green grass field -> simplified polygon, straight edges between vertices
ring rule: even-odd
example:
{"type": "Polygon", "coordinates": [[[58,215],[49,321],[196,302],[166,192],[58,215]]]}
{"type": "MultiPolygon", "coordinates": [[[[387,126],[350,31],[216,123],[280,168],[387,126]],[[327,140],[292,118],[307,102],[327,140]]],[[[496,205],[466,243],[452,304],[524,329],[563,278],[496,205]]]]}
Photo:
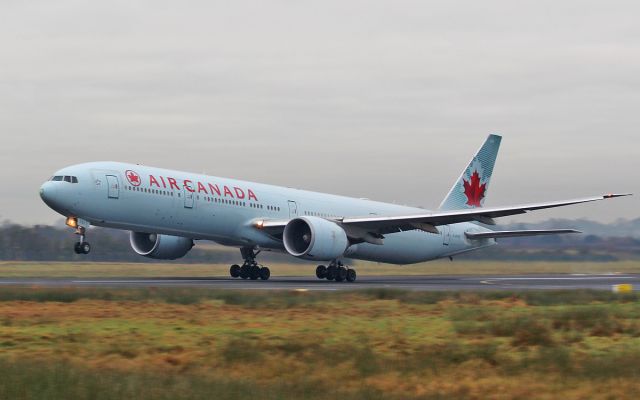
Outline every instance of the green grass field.
{"type": "MultiPolygon", "coordinates": [[[[355,266],[360,275],[447,275],[470,274],[525,274],[548,273],[640,273],[640,261],[630,261],[603,263],[577,262],[505,262],[483,261],[479,262],[465,261],[437,261],[428,263],[405,266],[359,262],[355,266]]],[[[0,262],[0,277],[161,277],[187,276],[191,277],[228,276],[229,266],[217,264],[141,263],[58,263],[0,262]]],[[[269,265],[273,276],[306,276],[313,277],[315,273],[315,264],[279,264],[269,265]]]]}
{"type": "Polygon", "coordinates": [[[636,398],[640,390],[640,294],[617,295],[607,292],[577,291],[512,293],[508,292],[461,293],[372,290],[333,293],[307,292],[222,291],[205,289],[67,289],[1,288],[0,293],[0,399],[241,399],[248,398],[271,399],[510,399],[605,399],[636,398]]]}

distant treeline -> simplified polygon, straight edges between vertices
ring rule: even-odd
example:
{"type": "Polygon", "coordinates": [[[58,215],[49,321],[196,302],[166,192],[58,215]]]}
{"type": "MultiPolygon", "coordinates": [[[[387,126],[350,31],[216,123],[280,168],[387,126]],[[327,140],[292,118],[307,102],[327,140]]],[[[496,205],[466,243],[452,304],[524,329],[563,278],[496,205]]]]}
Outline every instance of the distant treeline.
{"type": "MultiPolygon", "coordinates": [[[[71,261],[75,260],[123,262],[158,262],[138,255],[130,248],[128,232],[101,228],[90,229],[87,240],[93,245],[91,254],[84,256],[74,255],[73,244],[78,240],[71,229],[39,225],[28,227],[12,224],[0,225],[0,260],[47,261],[71,261]]],[[[554,261],[610,261],[640,259],[640,239],[629,237],[603,237],[586,234],[519,238],[499,240],[500,245],[470,253],[459,257],[463,259],[554,261]]],[[[190,263],[236,263],[241,261],[240,252],[236,249],[212,245],[208,242],[197,242],[196,246],[179,262],[190,263]]],[[[266,252],[259,256],[260,262],[305,262],[283,254],[266,252]]]]}
{"type": "Polygon", "coordinates": [[[595,261],[602,262],[628,260],[640,260],[640,239],[628,237],[602,237],[594,235],[576,234],[566,235],[530,237],[502,239],[498,240],[499,245],[484,249],[461,256],[464,259],[500,260],[517,261],[595,261]]]}

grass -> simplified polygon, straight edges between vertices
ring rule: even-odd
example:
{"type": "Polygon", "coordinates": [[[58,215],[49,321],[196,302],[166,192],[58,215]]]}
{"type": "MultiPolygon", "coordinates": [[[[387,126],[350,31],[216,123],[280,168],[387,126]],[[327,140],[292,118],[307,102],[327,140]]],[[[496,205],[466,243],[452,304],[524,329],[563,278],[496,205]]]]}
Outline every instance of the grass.
{"type": "MultiPolygon", "coordinates": [[[[449,275],[472,274],[522,274],[567,273],[587,274],[604,273],[640,273],[640,261],[602,262],[536,262],[454,261],[437,261],[433,262],[404,266],[398,266],[357,261],[356,265],[359,275],[449,275]]],[[[81,278],[98,277],[199,277],[228,276],[229,265],[212,264],[146,263],[106,263],[28,262],[0,262],[0,277],[77,277],[81,278]]],[[[269,265],[273,276],[314,276],[316,264],[310,264],[281,264],[269,265]]]]}
{"type": "Polygon", "coordinates": [[[0,296],[0,398],[23,399],[116,399],[125,398],[148,399],[332,398],[350,399],[587,398],[635,398],[640,389],[640,294],[617,295],[599,291],[491,292],[410,292],[380,289],[338,293],[306,292],[223,291],[204,289],[74,289],[2,288],[0,296]]]}

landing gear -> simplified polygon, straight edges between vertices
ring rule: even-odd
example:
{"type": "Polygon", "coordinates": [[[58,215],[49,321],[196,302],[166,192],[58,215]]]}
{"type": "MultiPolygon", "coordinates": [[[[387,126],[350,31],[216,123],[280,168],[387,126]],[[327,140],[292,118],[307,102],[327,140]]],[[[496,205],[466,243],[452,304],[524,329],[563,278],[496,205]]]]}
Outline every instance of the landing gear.
{"type": "Polygon", "coordinates": [[[347,269],[347,271],[346,278],[347,282],[353,282],[356,280],[357,276],[356,270],[354,269],[347,269]]]}
{"type": "Polygon", "coordinates": [[[74,252],[77,254],[89,254],[91,250],[91,245],[85,241],[85,236],[86,228],[82,226],[77,225],[77,221],[75,222],[76,230],[75,234],[79,235],[79,241],[75,243],[74,248],[74,252]]]}
{"type": "Polygon", "coordinates": [[[91,249],[90,243],[86,242],[76,242],[74,246],[74,252],[77,254],[89,254],[91,249]]]}
{"type": "Polygon", "coordinates": [[[258,264],[255,259],[259,252],[255,252],[253,248],[242,248],[241,251],[244,261],[242,266],[235,264],[230,267],[230,276],[233,278],[238,278],[256,280],[260,279],[263,280],[268,280],[270,277],[270,272],[269,268],[258,264]]]}
{"type": "Polygon", "coordinates": [[[346,267],[339,261],[333,261],[329,266],[319,265],[316,269],[316,275],[318,279],[326,279],[330,281],[334,280],[337,282],[341,282],[345,281],[349,282],[353,282],[356,280],[357,276],[355,269],[350,268],[346,267]]]}

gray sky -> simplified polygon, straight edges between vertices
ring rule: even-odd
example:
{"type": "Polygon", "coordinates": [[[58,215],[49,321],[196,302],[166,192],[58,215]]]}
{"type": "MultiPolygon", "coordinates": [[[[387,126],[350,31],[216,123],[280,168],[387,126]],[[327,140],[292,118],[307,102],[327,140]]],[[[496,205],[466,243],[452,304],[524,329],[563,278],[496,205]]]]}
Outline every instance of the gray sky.
{"type": "MultiPolygon", "coordinates": [[[[50,223],[60,218],[37,197],[38,186],[61,166],[92,160],[126,161],[435,208],[488,132],[505,135],[486,206],[566,198],[617,191],[640,193],[640,137],[640,4],[636,1],[341,1],[126,1],[92,2],[77,0],[37,1],[1,0],[0,9],[0,179],[4,185],[0,202],[0,218],[25,223],[50,223]]],[[[586,217],[602,221],[639,217],[640,196],[630,199],[543,212],[515,220],[530,221],[552,217],[586,217]]]]}

